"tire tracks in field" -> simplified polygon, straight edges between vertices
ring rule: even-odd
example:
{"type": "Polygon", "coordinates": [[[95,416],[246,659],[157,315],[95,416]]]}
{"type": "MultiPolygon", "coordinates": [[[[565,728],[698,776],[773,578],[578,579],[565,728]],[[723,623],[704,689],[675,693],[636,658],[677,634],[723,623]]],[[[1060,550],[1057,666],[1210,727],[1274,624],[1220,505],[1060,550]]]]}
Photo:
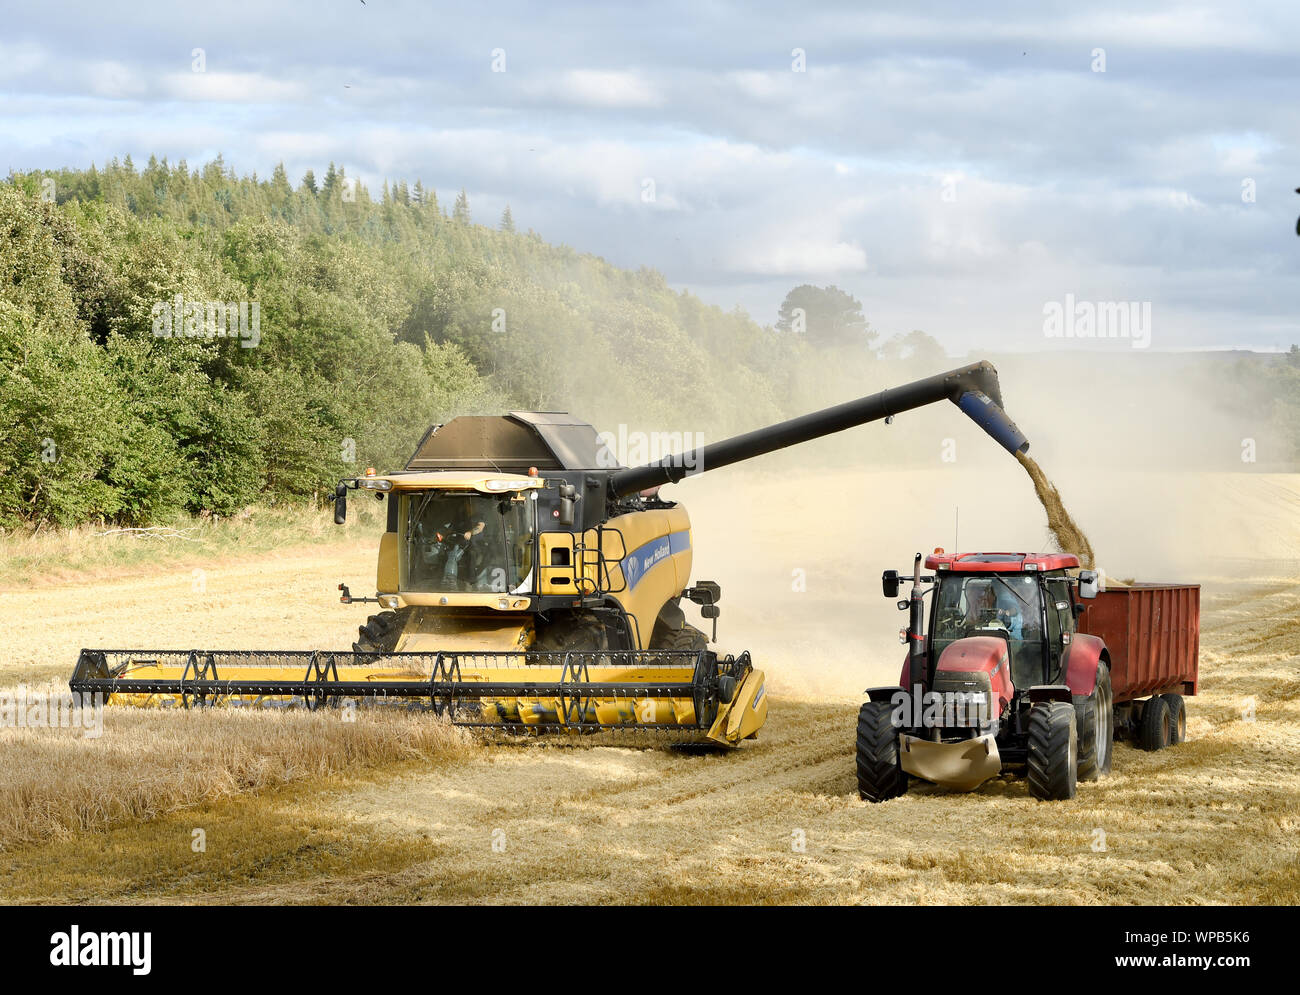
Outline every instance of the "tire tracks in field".
{"type": "Polygon", "coordinates": [[[390,814],[398,804],[429,818],[428,832],[441,851],[435,858],[392,875],[292,882],[219,896],[222,901],[364,901],[379,888],[393,901],[678,901],[715,899],[731,887],[749,890],[747,901],[761,900],[750,883],[717,881],[720,866],[743,877],[747,867],[774,884],[773,901],[815,900],[813,879],[786,866],[804,862],[789,844],[803,798],[834,806],[854,805],[851,742],[843,733],[855,710],[846,704],[829,716],[825,706],[779,703],[778,717],[765,728],[762,741],[724,755],[684,756],[668,751],[606,748],[489,747],[485,755],[433,771],[406,773],[399,785],[372,785],[338,794],[326,803],[360,833],[411,833],[410,819],[394,821],[390,814]],[[490,843],[497,832],[503,849],[494,855],[490,843]],[[827,787],[843,792],[839,796],[823,794],[827,787]]]}

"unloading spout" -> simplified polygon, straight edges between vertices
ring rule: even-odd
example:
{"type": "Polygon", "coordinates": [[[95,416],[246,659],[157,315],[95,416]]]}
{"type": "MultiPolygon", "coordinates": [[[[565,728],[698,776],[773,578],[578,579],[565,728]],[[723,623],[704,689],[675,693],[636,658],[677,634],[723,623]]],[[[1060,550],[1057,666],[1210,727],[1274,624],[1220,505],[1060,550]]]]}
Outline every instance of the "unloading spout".
{"type": "Polygon", "coordinates": [[[955,402],[959,408],[981,427],[985,432],[1012,455],[1027,452],[1029,448],[1029,443],[1024,435],[1001,407],[980,390],[970,390],[960,395],[955,402]]]}
{"type": "Polygon", "coordinates": [[[1011,454],[1027,452],[1028,441],[1004,411],[996,369],[986,360],[961,368],[812,413],[640,466],[614,472],[609,479],[610,494],[615,500],[695,474],[748,459],[943,400],[951,400],[1011,454]]]}

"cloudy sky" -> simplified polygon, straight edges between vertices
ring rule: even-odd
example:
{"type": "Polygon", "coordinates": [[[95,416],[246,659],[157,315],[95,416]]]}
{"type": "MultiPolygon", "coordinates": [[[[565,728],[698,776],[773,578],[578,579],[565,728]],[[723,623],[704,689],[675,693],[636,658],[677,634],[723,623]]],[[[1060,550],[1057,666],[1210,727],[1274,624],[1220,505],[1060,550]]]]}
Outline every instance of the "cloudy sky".
{"type": "Polygon", "coordinates": [[[335,160],[377,192],[383,177],[421,178],[446,203],[464,186],[477,221],[495,223],[507,201],[518,225],[625,266],[654,265],[675,285],[770,324],[787,289],[799,283],[836,284],[860,298],[873,325],[886,335],[921,327],[956,352],[979,348],[1030,350],[1072,344],[1044,337],[1045,307],[1060,302],[1151,302],[1151,349],[1281,347],[1300,340],[1297,304],[1300,197],[1300,4],[1277,3],[786,3],[433,3],[345,0],[186,3],[138,0],[114,12],[101,2],[7,4],[0,26],[0,170],[87,165],[130,153],[139,165],[152,154],[197,165],[220,153],[237,169],[266,175],[282,160],[294,180],[335,160]]]}

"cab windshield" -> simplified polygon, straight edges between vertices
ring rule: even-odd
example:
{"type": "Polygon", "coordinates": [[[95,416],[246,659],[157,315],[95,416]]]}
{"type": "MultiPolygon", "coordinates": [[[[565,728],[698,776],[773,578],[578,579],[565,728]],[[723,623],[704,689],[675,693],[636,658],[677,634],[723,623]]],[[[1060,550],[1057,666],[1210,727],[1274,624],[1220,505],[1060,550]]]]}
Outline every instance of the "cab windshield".
{"type": "Polygon", "coordinates": [[[532,502],[517,494],[486,495],[473,491],[429,491],[401,495],[399,525],[404,544],[401,589],[413,592],[438,592],[508,593],[526,589],[532,566],[532,502]]]}
{"type": "Polygon", "coordinates": [[[1010,653],[1012,682],[1016,688],[1023,689],[1042,682],[1044,665],[1041,597],[1037,577],[1025,574],[1000,575],[984,574],[942,574],[936,596],[931,641],[936,662],[948,645],[960,638],[979,635],[992,635],[1006,640],[1010,653]]]}

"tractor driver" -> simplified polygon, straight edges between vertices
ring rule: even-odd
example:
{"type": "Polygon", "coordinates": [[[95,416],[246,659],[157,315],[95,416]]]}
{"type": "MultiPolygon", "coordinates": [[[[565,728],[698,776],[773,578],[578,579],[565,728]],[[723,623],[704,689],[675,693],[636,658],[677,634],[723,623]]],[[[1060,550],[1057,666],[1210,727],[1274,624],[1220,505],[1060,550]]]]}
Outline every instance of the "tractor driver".
{"type": "Polygon", "coordinates": [[[1019,640],[1023,639],[1023,633],[1025,622],[1023,611],[1024,607],[1016,593],[1005,585],[1000,583],[996,595],[996,616],[1007,628],[1012,639],[1019,640]]]}

